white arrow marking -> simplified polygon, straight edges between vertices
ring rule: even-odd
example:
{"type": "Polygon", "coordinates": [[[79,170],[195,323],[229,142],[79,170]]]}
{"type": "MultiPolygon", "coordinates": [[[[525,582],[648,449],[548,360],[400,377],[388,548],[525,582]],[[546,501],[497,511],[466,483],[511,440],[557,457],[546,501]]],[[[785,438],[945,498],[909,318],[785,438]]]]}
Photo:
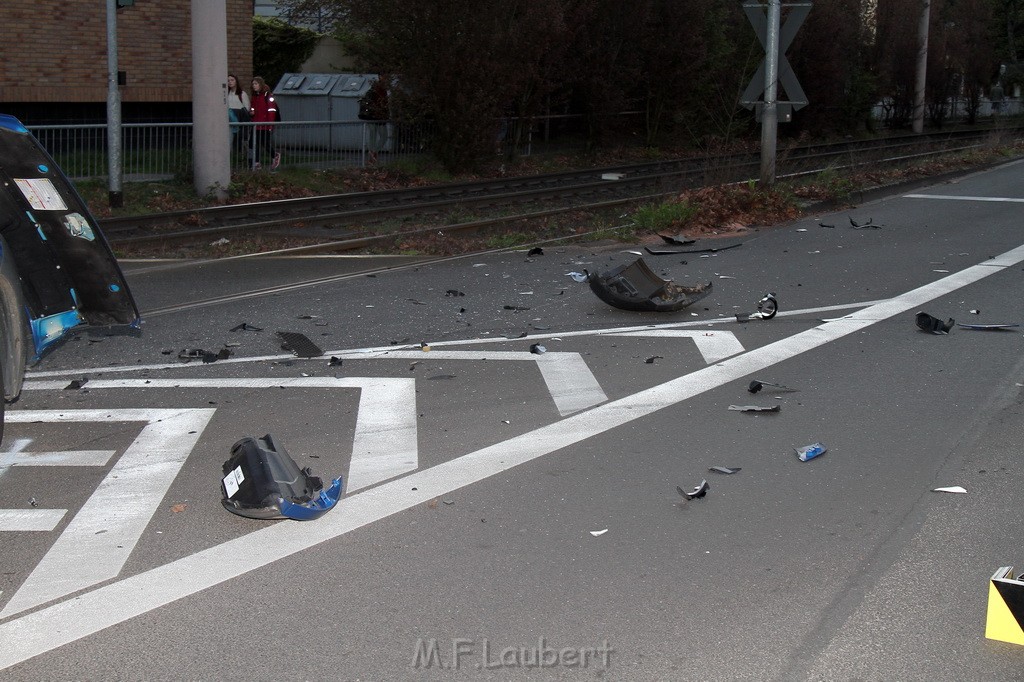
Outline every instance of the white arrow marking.
{"type": "Polygon", "coordinates": [[[693,339],[707,364],[712,364],[726,358],[743,352],[744,348],[732,332],[717,330],[712,332],[692,330],[668,329],[653,329],[612,334],[608,336],[650,337],[663,338],[688,338],[693,339]]]}
{"type": "Polygon", "coordinates": [[[1024,245],[993,259],[968,268],[838,320],[821,325],[728,360],[559,421],[339,501],[336,510],[313,522],[302,524],[278,524],[113,583],[0,625],[0,640],[7,645],[0,650],[0,670],[188,596],[427,501],[640,418],[862,330],[1024,261],[1024,245]]]}
{"type": "MultiPolygon", "coordinates": [[[[145,388],[240,388],[259,389],[289,387],[293,388],[360,389],[360,395],[350,464],[345,490],[351,492],[414,470],[418,467],[418,442],[416,416],[415,379],[408,378],[349,377],[298,377],[294,378],[243,378],[90,380],[89,386],[91,390],[145,388]]],[[[31,381],[24,384],[25,390],[42,390],[63,389],[62,381],[31,381]]]]}
{"type": "Polygon", "coordinates": [[[7,415],[8,422],[106,422],[147,421],[140,434],[115,464],[96,490],[0,613],[2,618],[67,595],[117,576],[163,497],[213,414],[213,409],[178,409],[116,410],[10,411],[7,415]]]}

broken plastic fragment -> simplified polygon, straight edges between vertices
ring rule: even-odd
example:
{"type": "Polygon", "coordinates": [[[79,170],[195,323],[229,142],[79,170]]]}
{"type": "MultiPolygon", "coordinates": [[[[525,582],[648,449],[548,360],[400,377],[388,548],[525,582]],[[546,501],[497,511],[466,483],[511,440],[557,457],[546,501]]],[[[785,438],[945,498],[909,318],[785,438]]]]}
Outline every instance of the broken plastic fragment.
{"type": "Polygon", "coordinates": [[[533,247],[528,251],[527,256],[545,255],[544,254],[543,248],[539,247],[533,247]]]}
{"type": "Polygon", "coordinates": [[[602,535],[608,531],[607,527],[606,529],[599,530],[595,531],[590,531],[591,535],[596,537],[602,535]]]}
{"type": "Polygon", "coordinates": [[[576,272],[565,273],[572,278],[577,282],[582,283],[587,281],[587,275],[582,273],[576,272]]]}
{"type": "Polygon", "coordinates": [[[951,486],[947,487],[940,487],[933,490],[933,492],[956,493],[967,493],[966,487],[958,486],[951,486]]]}
{"type": "Polygon", "coordinates": [[[1014,323],[978,324],[970,324],[960,323],[956,326],[966,329],[977,330],[986,330],[990,331],[1007,330],[1016,328],[1021,325],[1014,323]]]}
{"type": "Polygon", "coordinates": [[[239,440],[232,448],[230,458],[222,465],[222,504],[228,511],[248,518],[310,520],[318,518],[335,506],[341,494],[342,477],[335,478],[330,487],[325,490],[321,479],[311,475],[309,468],[300,469],[288,453],[268,434],[259,439],[248,437],[239,440]]]}
{"type": "Polygon", "coordinates": [[[692,491],[688,492],[684,491],[681,487],[677,486],[676,489],[678,493],[688,500],[703,498],[707,493],[710,488],[706,479],[703,479],[692,491]]]}
{"type": "Polygon", "coordinates": [[[954,318],[949,318],[947,322],[943,322],[939,319],[932,316],[924,312],[918,312],[916,315],[916,325],[923,331],[935,334],[947,334],[951,330],[955,323],[954,318]]]}
{"type": "Polygon", "coordinates": [[[277,336],[281,339],[283,348],[292,352],[297,356],[307,358],[318,357],[323,355],[323,351],[317,346],[307,337],[301,333],[293,332],[278,331],[277,336]]]}
{"type": "Polygon", "coordinates": [[[694,303],[710,294],[712,290],[712,283],[691,287],[683,287],[661,278],[652,271],[641,257],[632,263],[618,267],[600,275],[587,273],[590,289],[604,302],[623,310],[667,312],[677,311],[694,303]]]}
{"type": "Polygon", "coordinates": [[[735,405],[731,405],[727,408],[732,411],[753,412],[780,412],[780,405],[769,406],[749,405],[743,406],[735,405]]]}
{"type": "Polygon", "coordinates": [[[445,295],[447,297],[461,297],[465,295],[464,293],[458,290],[452,289],[447,289],[445,295]]]}
{"type": "Polygon", "coordinates": [[[790,388],[783,385],[754,379],[748,386],[748,392],[757,394],[764,386],[770,386],[782,390],[794,392],[798,391],[798,389],[790,388]]]}
{"type": "Polygon", "coordinates": [[[826,446],[820,442],[794,449],[800,461],[805,462],[818,456],[826,452],[827,450],[826,446]]]}
{"type": "Polygon", "coordinates": [[[648,364],[654,364],[655,360],[658,359],[664,359],[663,356],[654,355],[649,357],[645,359],[645,363],[648,364]]]}
{"type": "Polygon", "coordinates": [[[687,245],[695,243],[696,240],[679,236],[672,236],[658,233],[658,236],[662,238],[666,243],[678,245],[687,245]]]}
{"type": "Polygon", "coordinates": [[[262,331],[262,328],[256,327],[245,322],[244,322],[228,330],[232,332],[241,331],[262,331]]]}
{"type": "Polygon", "coordinates": [[[343,359],[339,357],[335,356],[331,356],[329,360],[329,366],[343,366],[343,359]]]}
{"type": "Polygon", "coordinates": [[[709,472],[710,471],[723,474],[733,474],[738,473],[742,469],[739,467],[732,468],[730,467],[717,466],[713,466],[709,468],[709,472]]]}
{"type": "Polygon", "coordinates": [[[774,293],[767,293],[758,303],[758,314],[761,319],[772,319],[776,314],[778,309],[778,305],[776,297],[774,293]]]}
{"type": "Polygon", "coordinates": [[[66,387],[65,385],[65,390],[75,390],[80,389],[89,381],[88,377],[83,377],[82,379],[72,380],[66,387]]]}
{"type": "Polygon", "coordinates": [[[542,354],[546,352],[546,348],[542,345],[538,344],[532,344],[530,347],[530,352],[533,354],[542,354]]]}

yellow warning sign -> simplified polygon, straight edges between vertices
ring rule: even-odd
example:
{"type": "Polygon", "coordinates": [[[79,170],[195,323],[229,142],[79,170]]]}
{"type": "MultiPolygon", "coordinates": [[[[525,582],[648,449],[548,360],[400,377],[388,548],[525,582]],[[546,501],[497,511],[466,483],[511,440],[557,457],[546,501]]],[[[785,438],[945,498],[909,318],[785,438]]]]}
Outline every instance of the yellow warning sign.
{"type": "Polygon", "coordinates": [[[1024,581],[1014,578],[1012,565],[998,569],[991,579],[989,589],[988,604],[985,634],[986,638],[1017,644],[1024,645],[1024,581]]]}

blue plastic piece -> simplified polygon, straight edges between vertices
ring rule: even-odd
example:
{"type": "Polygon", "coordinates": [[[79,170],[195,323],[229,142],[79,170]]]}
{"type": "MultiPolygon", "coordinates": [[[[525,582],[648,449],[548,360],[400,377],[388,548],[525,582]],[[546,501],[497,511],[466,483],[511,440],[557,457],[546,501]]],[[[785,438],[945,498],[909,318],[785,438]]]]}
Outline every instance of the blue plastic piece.
{"type": "Polygon", "coordinates": [[[805,462],[818,456],[824,453],[827,449],[825,445],[819,442],[796,449],[797,456],[800,460],[805,462]]]}
{"type": "Polygon", "coordinates": [[[36,356],[37,360],[49,346],[56,342],[70,329],[84,323],[83,319],[77,310],[69,310],[60,313],[31,320],[30,324],[36,356]]]}
{"type": "Polygon", "coordinates": [[[28,130],[16,117],[5,114],[0,114],[0,127],[20,133],[28,133],[28,130]]]}
{"type": "Polygon", "coordinates": [[[316,519],[332,509],[337,503],[341,495],[342,485],[342,476],[334,479],[330,488],[321,491],[315,499],[305,503],[297,504],[282,498],[279,503],[281,515],[291,519],[300,521],[316,519]]]}

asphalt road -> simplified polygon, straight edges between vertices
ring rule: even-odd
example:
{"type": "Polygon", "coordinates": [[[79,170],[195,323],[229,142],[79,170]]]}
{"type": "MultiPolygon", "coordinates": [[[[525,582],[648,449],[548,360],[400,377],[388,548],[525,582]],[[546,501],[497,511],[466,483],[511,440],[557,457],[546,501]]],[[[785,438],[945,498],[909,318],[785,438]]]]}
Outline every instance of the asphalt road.
{"type": "Polygon", "coordinates": [[[926,334],[914,327],[918,310],[962,323],[1024,323],[1023,164],[1015,162],[952,182],[740,236],[741,246],[716,253],[645,256],[655,270],[683,285],[713,281],[712,295],[680,313],[634,313],[608,307],[566,273],[606,269],[637,257],[619,245],[551,247],[537,257],[515,252],[416,266],[415,259],[281,258],[198,264],[123,264],[146,321],[141,337],[81,334],[31,371],[22,399],[11,409],[0,464],[0,665],[2,679],[327,679],[902,680],[1024,679],[1024,648],[984,638],[989,577],[1001,566],[1024,564],[1019,528],[1024,369],[1021,329],[926,334]],[[220,505],[221,466],[237,439],[269,433],[324,480],[344,476],[346,495],[316,522],[258,521],[230,514],[220,505]],[[276,331],[303,333],[325,353],[307,360],[282,350],[276,331]],[[771,291],[782,310],[773,320],[735,321],[771,291]],[[178,359],[182,349],[218,350],[231,343],[232,357],[210,363],[178,359]],[[793,450],[819,441],[828,452],[804,463],[793,450]],[[679,495],[707,478],[710,492],[689,502],[679,495]],[[797,389],[747,392],[753,378],[797,389]],[[778,413],[744,413],[729,405],[780,405],[778,413]],[[966,494],[931,492],[939,486],[964,486],[966,494]],[[735,475],[709,472],[711,466],[741,467],[735,475]]]}

